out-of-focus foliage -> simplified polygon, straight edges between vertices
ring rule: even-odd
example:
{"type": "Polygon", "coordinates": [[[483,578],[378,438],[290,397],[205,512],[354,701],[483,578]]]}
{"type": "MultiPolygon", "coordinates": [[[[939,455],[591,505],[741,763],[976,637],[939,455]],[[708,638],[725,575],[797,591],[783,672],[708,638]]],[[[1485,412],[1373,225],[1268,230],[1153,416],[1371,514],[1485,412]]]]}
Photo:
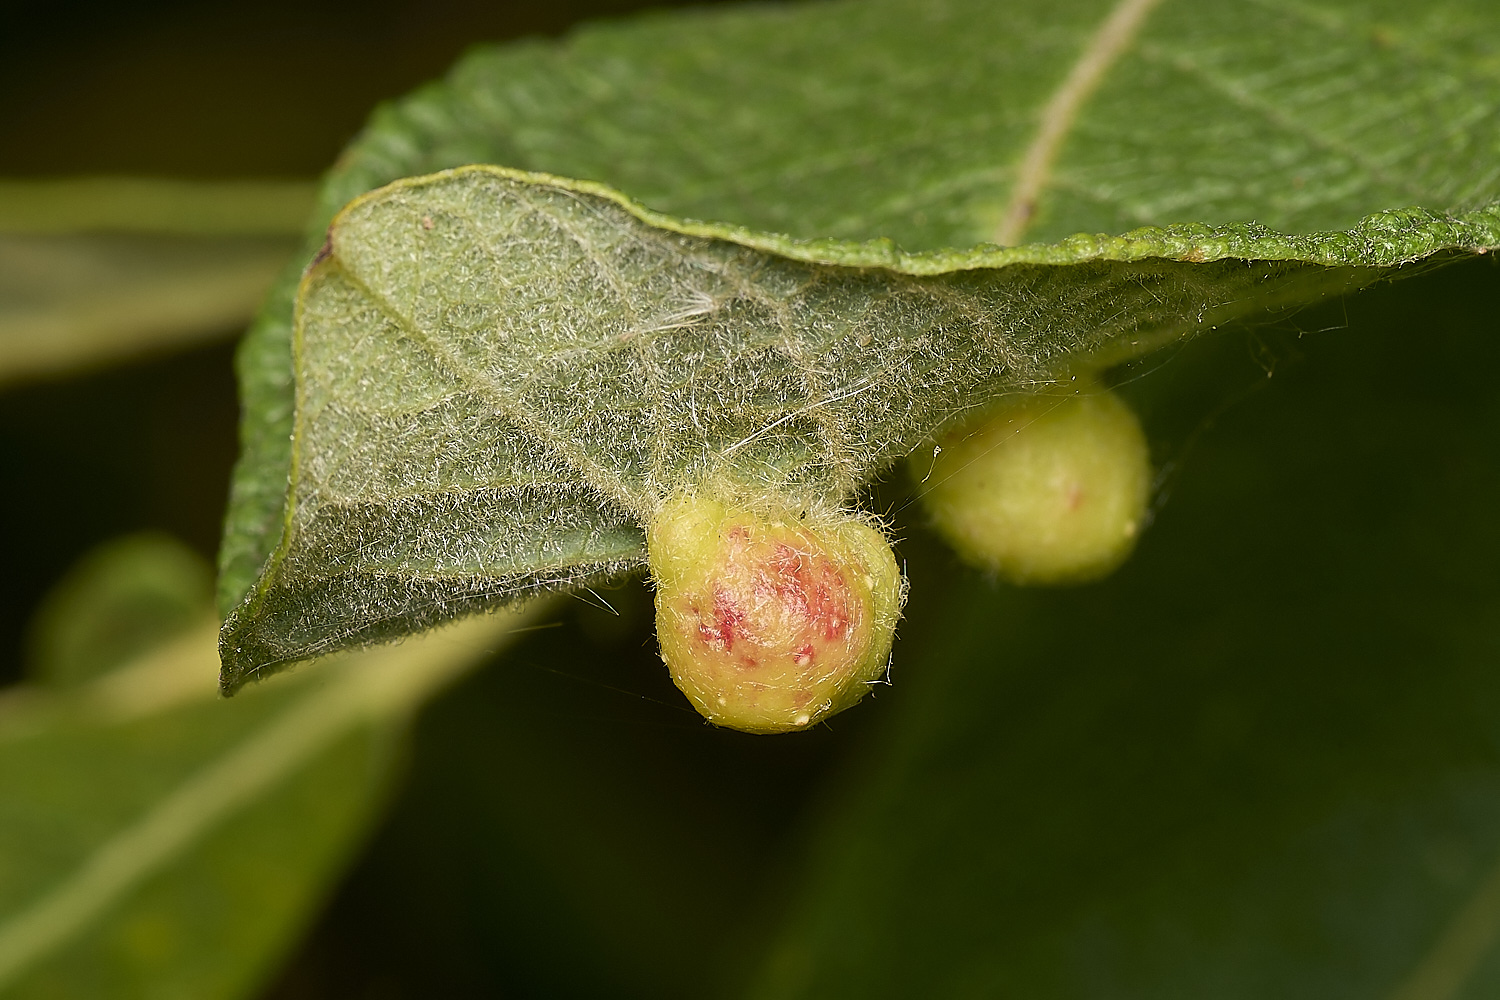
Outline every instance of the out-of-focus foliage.
{"type": "Polygon", "coordinates": [[[295,246],[295,235],[312,203],[310,184],[262,182],[191,183],[135,179],[94,178],[62,181],[0,181],[0,384],[115,362],[148,351],[175,347],[230,333],[246,321],[295,246]]]}
{"type": "Polygon", "coordinates": [[[55,587],[37,611],[30,640],[31,677],[48,687],[67,687],[108,672],[200,622],[211,588],[211,571],[200,556],[168,534],[144,533],[121,538],[96,550],[55,587]]]}
{"type": "Polygon", "coordinates": [[[378,650],[308,668],[286,683],[228,704],[215,697],[216,624],[210,616],[208,583],[181,553],[157,540],[134,538],[110,546],[85,560],[47,604],[37,639],[56,689],[10,688],[0,703],[0,990],[7,996],[238,996],[266,976],[268,964],[289,944],[381,799],[408,714],[426,695],[503,643],[525,616],[478,618],[416,644],[378,650]],[[115,654],[104,634],[161,628],[184,613],[188,587],[196,590],[192,626],[184,634],[103,673],[115,654]]]}

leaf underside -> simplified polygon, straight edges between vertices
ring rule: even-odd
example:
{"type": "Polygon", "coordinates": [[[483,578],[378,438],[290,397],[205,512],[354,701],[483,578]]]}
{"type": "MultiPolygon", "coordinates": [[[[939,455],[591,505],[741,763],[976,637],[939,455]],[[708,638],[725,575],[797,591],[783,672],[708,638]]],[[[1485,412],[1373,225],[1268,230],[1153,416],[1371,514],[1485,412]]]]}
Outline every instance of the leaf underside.
{"type": "Polygon", "coordinates": [[[1078,114],[1037,205],[1031,232],[1057,242],[912,255],[886,241],[852,244],[819,237],[893,236],[910,248],[986,240],[1036,136],[1037,118],[1114,5],[1083,2],[995,4],[888,0],[660,18],[582,33],[562,46],[534,45],[477,53],[443,83],[381,113],[326,183],[316,230],[349,198],[404,175],[483,160],[607,180],[657,208],[752,226],[693,224],[648,211],[596,185],[501,170],[475,170],[404,183],[354,205],[331,230],[330,254],[303,278],[294,372],[291,321],[296,275],[284,280],[240,354],[247,421],[220,566],[225,689],[296,659],[401,634],[558,585],[583,586],[642,564],[640,525],[666,490],[717,475],[800,505],[848,505],[862,486],[941,427],[998,394],[1061,375],[1070,364],[1111,362],[1245,313],[1317,299],[1443,250],[1481,250],[1500,242],[1495,210],[1375,212],[1393,205],[1482,206],[1491,203],[1497,132],[1492,64],[1469,52],[1484,6],[1467,0],[1381,13],[1364,4],[1161,5],[1078,114]],[[1177,219],[1200,223],[1058,240],[1066,232],[1177,219]],[[858,41],[831,53],[820,41],[835,27],[858,41]]]}
{"type": "MultiPolygon", "coordinates": [[[[394,185],[356,201],[333,223],[325,252],[302,281],[294,349],[298,390],[290,501],[282,543],[248,603],[225,626],[226,685],[284,662],[402,634],[558,586],[586,586],[644,565],[643,524],[672,490],[706,482],[738,484],[751,502],[773,496],[794,509],[845,505],[871,478],[955,419],[999,394],[1055,380],[1071,359],[1206,328],[1273,299],[1294,300],[1370,280],[1380,270],[1255,258],[1258,238],[1274,251],[1286,238],[1247,229],[1141,231],[1119,241],[1081,241],[1142,257],[1117,261],[1079,251],[1071,266],[1023,261],[1057,254],[1056,247],[905,256],[886,250],[894,267],[858,267],[804,260],[648,223],[649,213],[602,189],[498,168],[472,167],[394,185]],[[1173,247],[1190,262],[1155,256],[1173,247]]],[[[1452,245],[1484,245],[1500,238],[1500,224],[1490,212],[1459,220],[1405,212],[1365,223],[1358,260],[1394,266],[1438,228],[1452,245]]],[[[783,249],[819,260],[868,259],[883,248],[825,242],[783,249]]]]}

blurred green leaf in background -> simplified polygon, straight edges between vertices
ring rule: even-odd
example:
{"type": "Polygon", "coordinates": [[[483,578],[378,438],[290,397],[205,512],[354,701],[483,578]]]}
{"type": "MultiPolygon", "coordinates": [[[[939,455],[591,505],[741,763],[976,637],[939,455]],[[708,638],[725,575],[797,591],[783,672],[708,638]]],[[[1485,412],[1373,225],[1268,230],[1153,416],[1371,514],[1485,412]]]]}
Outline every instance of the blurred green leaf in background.
{"type": "MultiPolygon", "coordinates": [[[[276,541],[289,451],[291,292],[336,209],[394,178],[480,161],[602,182],[656,211],[808,239],[891,239],[906,251],[1040,240],[1174,224],[1340,233],[1372,213],[1420,205],[1437,224],[1500,199],[1500,16],[1483,3],[857,0],[658,13],[468,53],[444,80],[378,109],[313,196],[307,179],[333,161],[370,106],[436,76],[470,42],[547,31],[624,8],[391,3],[348,9],[271,3],[250,14],[170,2],[133,12],[15,4],[0,54],[0,344],[0,448],[5,448],[8,680],[0,702],[0,995],[24,997],[1340,997],[1481,998],[1500,989],[1500,620],[1495,299],[1500,279],[1484,254],[1408,264],[1393,281],[1323,305],[1262,311],[1116,368],[1114,381],[1140,412],[1161,470],[1152,524],[1133,560],[1108,581],[1072,590],[1017,591],[967,569],[932,539],[898,476],[866,496],[892,521],[912,588],[889,688],[817,731],[772,741],[704,727],[667,681],[649,632],[650,594],[634,580],[316,664],[218,701],[205,581],[234,445],[227,336],[281,271],[240,358],[248,420],[220,591],[235,601],[276,541]]],[[[1346,264],[1382,249],[1349,237],[1346,264]]]]}

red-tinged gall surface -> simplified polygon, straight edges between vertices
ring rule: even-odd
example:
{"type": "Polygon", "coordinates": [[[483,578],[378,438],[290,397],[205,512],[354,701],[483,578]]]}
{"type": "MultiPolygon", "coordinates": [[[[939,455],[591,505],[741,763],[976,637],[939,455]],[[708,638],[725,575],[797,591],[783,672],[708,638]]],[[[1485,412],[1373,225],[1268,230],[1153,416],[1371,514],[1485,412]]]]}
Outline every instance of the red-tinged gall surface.
{"type": "Polygon", "coordinates": [[[855,518],[814,525],[795,515],[772,517],[730,508],[711,498],[683,493],[666,502],[648,528],[648,545],[656,592],[658,639],[674,681],[704,716],[714,723],[751,732],[769,733],[799,730],[855,703],[885,671],[902,598],[902,580],[888,543],[878,531],[855,518]]]}

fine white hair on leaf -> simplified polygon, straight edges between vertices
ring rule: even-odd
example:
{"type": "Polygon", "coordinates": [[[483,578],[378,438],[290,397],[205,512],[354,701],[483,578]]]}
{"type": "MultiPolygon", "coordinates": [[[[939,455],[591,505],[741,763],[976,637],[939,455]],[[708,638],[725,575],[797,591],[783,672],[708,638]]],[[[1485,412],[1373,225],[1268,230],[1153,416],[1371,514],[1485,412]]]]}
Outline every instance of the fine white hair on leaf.
{"type": "MultiPolygon", "coordinates": [[[[356,200],[334,221],[324,253],[302,278],[293,344],[296,403],[290,480],[280,542],[222,632],[226,689],[283,663],[343,647],[388,639],[552,589],[581,589],[640,569],[645,563],[644,526],[673,492],[710,480],[748,504],[767,497],[786,510],[849,510],[862,488],[898,460],[997,397],[1054,383],[1070,367],[1102,367],[1250,312],[1308,301],[1376,279],[1377,268],[1330,268],[1313,256],[1318,244],[1254,229],[1155,231],[1041,247],[903,254],[888,244],[807,243],[659,217],[598,186],[489,167],[470,167],[398,183],[356,200]]],[[[1450,239],[1495,242],[1483,225],[1409,214],[1368,224],[1393,260],[1411,252],[1392,227],[1451,232],[1450,239]]]]}

